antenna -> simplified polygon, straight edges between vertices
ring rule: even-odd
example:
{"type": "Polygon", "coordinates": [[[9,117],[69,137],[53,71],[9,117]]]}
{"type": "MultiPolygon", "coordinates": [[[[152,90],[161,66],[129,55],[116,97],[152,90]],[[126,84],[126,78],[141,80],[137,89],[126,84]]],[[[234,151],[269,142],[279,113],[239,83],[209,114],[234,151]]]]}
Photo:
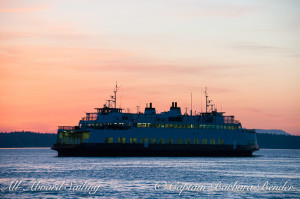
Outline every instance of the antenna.
{"type": "Polygon", "coordinates": [[[116,109],[117,101],[117,94],[119,88],[121,88],[117,86],[117,82],[116,80],[116,85],[114,91],[113,91],[115,95],[114,98],[114,103],[116,109]]]}
{"type": "Polygon", "coordinates": [[[139,107],[141,106],[137,105],[136,108],[137,106],[137,114],[139,114],[139,107]]]}
{"type": "Polygon", "coordinates": [[[191,117],[192,115],[192,91],[191,93],[191,117]]]}
{"type": "Polygon", "coordinates": [[[206,112],[207,114],[208,101],[207,87],[205,87],[205,91],[206,103],[206,112]]]}

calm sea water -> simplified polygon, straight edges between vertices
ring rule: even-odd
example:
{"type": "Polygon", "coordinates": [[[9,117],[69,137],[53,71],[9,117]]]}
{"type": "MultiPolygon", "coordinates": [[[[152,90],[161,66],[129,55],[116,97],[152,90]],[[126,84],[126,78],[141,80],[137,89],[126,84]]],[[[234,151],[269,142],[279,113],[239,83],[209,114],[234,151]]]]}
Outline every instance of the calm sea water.
{"type": "Polygon", "coordinates": [[[84,198],[88,197],[93,198],[183,198],[191,197],[204,198],[300,198],[300,150],[269,150],[263,149],[255,153],[255,157],[239,158],[218,158],[196,157],[148,158],[121,158],[66,158],[56,157],[56,152],[49,149],[35,149],[0,149],[0,198],[84,198]]]}

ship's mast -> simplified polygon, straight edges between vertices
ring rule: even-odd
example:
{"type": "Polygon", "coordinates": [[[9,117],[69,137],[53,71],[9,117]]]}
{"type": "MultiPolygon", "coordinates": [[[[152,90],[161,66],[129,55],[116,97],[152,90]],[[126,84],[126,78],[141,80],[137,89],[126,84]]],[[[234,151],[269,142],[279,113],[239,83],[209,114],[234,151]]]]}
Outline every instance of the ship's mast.
{"type": "Polygon", "coordinates": [[[116,86],[114,90],[115,91],[113,91],[115,96],[114,97],[114,101],[115,107],[113,108],[116,108],[117,102],[117,92],[119,88],[117,85],[117,81],[116,83],[116,86]]]}
{"type": "Polygon", "coordinates": [[[208,101],[207,87],[205,87],[205,91],[206,103],[206,112],[207,114],[208,101]]]}

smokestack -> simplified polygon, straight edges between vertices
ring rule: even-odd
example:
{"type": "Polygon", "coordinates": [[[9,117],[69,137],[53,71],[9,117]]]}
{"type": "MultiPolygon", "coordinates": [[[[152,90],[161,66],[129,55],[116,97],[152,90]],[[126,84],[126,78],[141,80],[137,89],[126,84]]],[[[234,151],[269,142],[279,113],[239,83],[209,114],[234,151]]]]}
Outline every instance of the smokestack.
{"type": "Polygon", "coordinates": [[[172,102],[172,109],[174,106],[174,102],[172,102]]]}
{"type": "Polygon", "coordinates": [[[175,102],[175,108],[177,108],[177,102],[175,102]]]}
{"type": "Polygon", "coordinates": [[[152,108],[152,103],[150,101],[150,108],[152,108]]]}

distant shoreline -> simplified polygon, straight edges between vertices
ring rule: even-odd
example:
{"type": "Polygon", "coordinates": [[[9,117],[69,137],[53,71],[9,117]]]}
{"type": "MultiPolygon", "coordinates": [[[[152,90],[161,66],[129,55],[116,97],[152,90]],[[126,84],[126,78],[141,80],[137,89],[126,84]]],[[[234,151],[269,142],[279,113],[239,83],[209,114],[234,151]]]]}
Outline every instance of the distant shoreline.
{"type": "MultiPolygon", "coordinates": [[[[36,148],[44,149],[48,149],[53,146],[57,139],[57,134],[49,133],[22,132],[13,132],[9,133],[0,133],[0,148],[5,149],[14,149],[12,148],[19,149],[23,148],[30,149],[38,149],[36,148]]],[[[257,133],[258,146],[262,149],[300,149],[300,136],[298,136],[287,134],[275,134],[261,133],[257,133]]]]}

